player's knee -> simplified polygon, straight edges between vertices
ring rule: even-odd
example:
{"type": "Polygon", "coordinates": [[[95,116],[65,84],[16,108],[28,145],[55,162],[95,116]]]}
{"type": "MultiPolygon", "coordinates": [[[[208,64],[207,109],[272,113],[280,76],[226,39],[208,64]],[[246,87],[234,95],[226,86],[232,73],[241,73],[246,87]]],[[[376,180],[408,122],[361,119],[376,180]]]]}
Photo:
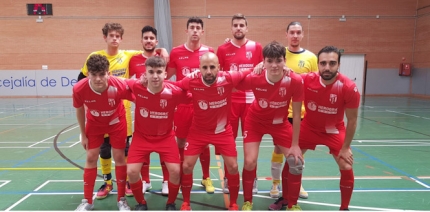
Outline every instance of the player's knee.
{"type": "Polygon", "coordinates": [[[191,162],[184,161],[183,164],[183,172],[186,174],[192,173],[194,166],[191,162]]]}
{"type": "Polygon", "coordinates": [[[100,149],[100,153],[99,153],[101,158],[106,159],[110,159],[112,157],[111,152],[111,145],[109,143],[109,138],[107,138],[109,137],[105,138],[105,142],[101,145],[100,149]],[[107,143],[106,141],[107,139],[107,143]]]}
{"type": "Polygon", "coordinates": [[[130,178],[133,177],[138,176],[140,173],[140,169],[137,169],[130,166],[128,166],[127,169],[127,174],[130,178]]]}
{"type": "Polygon", "coordinates": [[[301,160],[299,158],[296,163],[296,161],[294,156],[291,156],[287,157],[287,162],[289,166],[289,172],[294,175],[298,175],[302,174],[303,168],[303,164],[301,160]]]}
{"type": "Polygon", "coordinates": [[[86,161],[89,165],[93,166],[97,166],[98,156],[98,155],[95,151],[95,153],[90,152],[92,151],[88,151],[87,154],[86,161]]]}
{"type": "Polygon", "coordinates": [[[180,175],[180,167],[179,165],[177,166],[170,167],[169,171],[168,169],[169,175],[169,176],[175,179],[179,179],[180,175]]]}
{"type": "Polygon", "coordinates": [[[253,158],[245,158],[244,164],[244,168],[247,170],[252,170],[256,167],[257,163],[257,160],[253,158]]]}
{"type": "Polygon", "coordinates": [[[233,175],[237,173],[238,173],[238,164],[236,163],[229,163],[227,164],[226,162],[226,168],[228,169],[228,173],[233,175]]]}

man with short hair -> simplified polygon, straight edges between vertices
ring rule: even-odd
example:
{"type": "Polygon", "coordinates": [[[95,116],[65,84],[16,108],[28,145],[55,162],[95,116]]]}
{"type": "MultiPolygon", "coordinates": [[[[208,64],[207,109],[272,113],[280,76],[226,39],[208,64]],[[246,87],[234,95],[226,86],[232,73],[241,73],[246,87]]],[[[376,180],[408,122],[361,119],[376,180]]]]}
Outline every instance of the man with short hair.
{"type": "Polygon", "coordinates": [[[339,72],[341,54],[337,48],[333,46],[326,46],[319,51],[318,56],[319,73],[310,73],[303,76],[305,97],[304,102],[306,109],[306,114],[301,124],[299,144],[304,154],[308,149],[314,150],[317,145],[324,145],[328,147],[340,170],[340,191],[341,201],[340,210],[347,210],[350,202],[354,187],[353,156],[350,146],[355,133],[357,122],[359,103],[360,105],[360,95],[354,82],[344,75],[339,72]],[[344,120],[345,115],[347,123],[345,128],[344,120]]]}
{"type": "MultiPolygon", "coordinates": [[[[248,31],[247,18],[242,14],[239,13],[232,16],[231,27],[233,38],[218,47],[217,54],[219,61],[221,70],[226,71],[237,71],[251,69],[263,60],[262,53],[262,47],[260,43],[247,39],[246,35],[248,31]]],[[[244,132],[245,118],[249,107],[254,100],[255,99],[252,90],[240,91],[238,90],[232,93],[232,104],[231,108],[230,121],[234,137],[235,140],[238,134],[239,120],[241,125],[242,137],[244,132]]],[[[224,178],[224,183],[223,192],[229,194],[227,178],[224,178]]],[[[256,177],[255,179],[253,193],[257,193],[258,191],[256,177]]],[[[227,170],[224,165],[225,173],[227,170]]]]}
{"type": "Polygon", "coordinates": [[[104,141],[104,134],[109,135],[114,157],[115,163],[116,180],[118,189],[117,204],[119,210],[130,210],[125,197],[126,177],[126,163],[124,154],[124,150],[126,146],[127,128],[123,99],[133,101],[134,99],[125,82],[113,76],[109,76],[109,69],[110,65],[108,59],[104,55],[93,54],[88,59],[86,65],[88,72],[88,78],[83,79],[76,84],[73,88],[73,105],[76,109],[77,118],[81,133],[81,142],[87,154],[83,178],[84,182],[84,198],[76,210],[81,211],[92,210],[94,206],[92,200],[95,181],[97,176],[97,163],[100,147],[104,141]]]}
{"type": "MultiPolygon", "coordinates": [[[[148,58],[154,56],[159,55],[155,50],[158,43],[157,36],[157,30],[151,26],[147,25],[142,28],[141,43],[143,47],[144,51],[143,53],[133,56],[130,61],[129,66],[130,72],[130,76],[134,76],[134,74],[138,80],[142,75],[144,75],[146,71],[146,67],[145,63],[148,58]]],[[[147,158],[145,158],[145,162],[142,167],[141,173],[143,185],[143,193],[144,193],[152,188],[149,176],[149,169],[150,161],[149,154],[147,154],[147,158]]],[[[168,195],[168,189],[169,173],[163,161],[161,161],[161,165],[163,176],[162,189],[161,191],[162,195],[168,195]]]]}
{"type": "MultiPolygon", "coordinates": [[[[199,58],[204,54],[208,52],[214,52],[213,48],[206,46],[201,43],[201,37],[204,33],[203,26],[203,21],[198,17],[192,17],[188,19],[185,32],[187,33],[187,39],[186,43],[172,49],[170,56],[170,61],[167,70],[167,79],[176,74],[176,80],[182,80],[188,74],[199,69],[199,58]]],[[[193,104],[180,104],[177,108],[174,119],[174,127],[178,145],[181,156],[181,161],[184,161],[184,149],[191,124],[193,115],[193,104]]],[[[202,168],[202,179],[201,184],[204,186],[207,193],[214,193],[215,189],[212,181],[210,177],[209,166],[210,168],[210,151],[209,147],[206,147],[200,156],[200,161],[202,168]]]]}
{"type": "Polygon", "coordinates": [[[264,69],[262,73],[258,75],[252,74],[248,75],[237,87],[239,89],[252,89],[256,98],[251,105],[245,121],[244,151],[244,165],[242,175],[244,202],[242,210],[252,210],[252,188],[255,177],[259,148],[263,135],[268,133],[272,136],[274,145],[278,147],[282,152],[287,161],[284,166],[282,186],[284,194],[287,198],[289,204],[287,210],[299,210],[300,208],[297,204],[298,195],[300,190],[302,166],[302,157],[298,141],[300,129],[300,113],[301,103],[303,99],[303,87],[302,78],[297,74],[286,68],[285,63],[285,47],[277,42],[272,42],[263,48],[264,65],[264,69]],[[288,107],[291,99],[293,107],[293,128],[288,121],[288,107]]]}
{"type": "Polygon", "coordinates": [[[169,83],[163,83],[166,76],[166,62],[161,57],[155,56],[151,56],[145,62],[146,71],[144,74],[147,80],[147,86],[145,87],[141,84],[139,80],[127,80],[127,83],[133,93],[136,97],[135,106],[135,130],[133,134],[133,141],[130,146],[127,164],[127,171],[129,178],[131,189],[138,204],[134,210],[149,210],[142,191],[143,184],[139,177],[143,164],[149,164],[150,153],[155,152],[159,154],[169,174],[168,185],[169,192],[165,210],[176,210],[175,201],[179,190],[180,176],[180,157],[173,130],[173,116],[175,109],[178,104],[187,102],[187,93],[178,87],[169,83]]]}
{"type": "MultiPolygon", "coordinates": [[[[304,31],[302,26],[300,22],[294,21],[288,24],[286,31],[286,37],[288,42],[288,46],[286,48],[286,66],[292,69],[295,73],[302,74],[306,73],[317,72],[318,68],[317,63],[317,58],[314,53],[313,53],[308,50],[301,47],[301,42],[304,36],[304,31]]],[[[283,158],[284,156],[280,150],[280,149],[275,146],[272,156],[271,172],[273,181],[272,187],[269,194],[272,198],[277,198],[279,197],[277,206],[273,205],[273,210],[279,210],[287,204],[282,205],[283,198],[278,196],[280,196],[281,170],[282,170],[283,158]]],[[[299,198],[308,199],[308,193],[301,186],[299,198]]],[[[288,120],[292,123],[292,107],[290,103],[288,120]]],[[[301,118],[303,119],[305,112],[304,104],[302,105],[301,114],[301,118]]]]}

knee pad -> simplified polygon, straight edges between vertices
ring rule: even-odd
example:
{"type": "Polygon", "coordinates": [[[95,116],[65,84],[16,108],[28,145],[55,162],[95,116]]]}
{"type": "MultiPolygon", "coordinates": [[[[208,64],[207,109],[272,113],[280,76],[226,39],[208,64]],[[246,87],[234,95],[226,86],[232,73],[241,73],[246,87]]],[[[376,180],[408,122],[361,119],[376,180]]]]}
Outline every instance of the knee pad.
{"type": "Polygon", "coordinates": [[[128,156],[128,152],[130,144],[130,140],[132,136],[128,136],[126,140],[125,155],[126,158],[128,156]]]}
{"type": "Polygon", "coordinates": [[[111,146],[109,142],[109,137],[105,137],[107,138],[104,138],[104,143],[101,145],[99,154],[102,159],[110,159],[112,157],[111,154],[111,146]]]}
{"type": "Polygon", "coordinates": [[[288,156],[287,161],[287,162],[289,166],[289,172],[294,175],[298,175],[302,174],[303,168],[303,164],[301,160],[299,159],[297,160],[297,164],[296,164],[294,156],[288,156]]]}

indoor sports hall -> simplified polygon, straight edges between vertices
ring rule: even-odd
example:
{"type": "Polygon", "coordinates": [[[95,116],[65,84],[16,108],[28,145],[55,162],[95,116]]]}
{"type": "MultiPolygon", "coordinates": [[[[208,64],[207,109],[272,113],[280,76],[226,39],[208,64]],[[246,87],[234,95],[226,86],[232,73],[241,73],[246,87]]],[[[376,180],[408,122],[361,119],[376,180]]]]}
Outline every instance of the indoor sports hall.
{"type": "MultiPolygon", "coordinates": [[[[86,153],[81,144],[80,133],[72,98],[72,89],[86,59],[91,52],[107,48],[101,29],[106,22],[120,22],[125,30],[120,49],[142,50],[141,30],[146,24],[158,29],[158,47],[164,48],[170,53],[173,47],[184,44],[187,39],[186,24],[189,17],[196,16],[203,20],[205,26],[200,42],[215,49],[232,36],[232,15],[239,13],[246,15],[248,31],[246,37],[265,45],[275,40],[287,46],[286,29],[289,22],[297,21],[301,23],[303,35],[300,46],[316,54],[323,46],[332,45],[338,47],[342,53],[339,72],[355,82],[361,95],[357,126],[351,146],[354,157],[354,188],[349,210],[365,211],[430,210],[430,204],[430,40],[430,0],[314,0],[294,1],[277,0],[269,1],[247,0],[230,1],[226,0],[89,0],[68,1],[54,0],[37,4],[31,1],[17,0],[1,1],[0,18],[2,47],[0,57],[0,211],[74,211],[83,198],[83,169],[86,159],[86,153]]],[[[302,184],[310,196],[306,199],[299,199],[298,203],[303,211],[336,211],[340,207],[339,169],[327,147],[318,145],[315,151],[306,152],[302,184]]],[[[223,161],[210,145],[210,178],[214,181],[215,192],[209,195],[201,184],[202,176],[199,162],[195,165],[191,198],[191,210],[204,211],[228,210],[229,196],[223,193],[224,181],[223,161]]],[[[253,210],[264,211],[276,200],[268,195],[272,185],[271,171],[272,137],[264,135],[257,163],[258,193],[253,195],[253,210]]],[[[144,194],[149,210],[164,210],[167,198],[161,194],[162,175],[159,156],[151,153],[150,176],[152,189],[144,194]]],[[[99,168],[94,190],[94,210],[118,210],[116,202],[117,192],[116,183],[112,193],[104,199],[95,199],[96,191],[104,182],[99,168]]],[[[240,175],[244,164],[243,137],[239,136],[236,140],[240,175]]],[[[241,185],[238,199],[239,211],[244,201],[241,185]]],[[[180,191],[175,204],[178,209],[184,200],[180,191]]],[[[132,197],[126,197],[132,210],[137,201],[132,197]]],[[[113,161],[112,172],[115,177],[113,161]]]]}

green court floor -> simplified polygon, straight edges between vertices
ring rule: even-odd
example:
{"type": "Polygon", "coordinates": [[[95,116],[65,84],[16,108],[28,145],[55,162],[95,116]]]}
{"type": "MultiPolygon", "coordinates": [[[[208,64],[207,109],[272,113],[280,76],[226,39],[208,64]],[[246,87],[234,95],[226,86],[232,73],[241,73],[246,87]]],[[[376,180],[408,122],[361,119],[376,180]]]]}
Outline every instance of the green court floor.
{"type": "MultiPolygon", "coordinates": [[[[83,166],[85,161],[85,153],[79,142],[79,131],[76,125],[75,111],[69,98],[6,98],[0,100],[0,210],[74,210],[83,198],[82,170],[62,158],[54,148],[54,139],[58,133],[57,143],[60,151],[74,163],[83,166]]],[[[352,146],[354,157],[355,188],[349,210],[430,210],[430,204],[430,126],[430,100],[401,97],[367,97],[360,109],[357,129],[352,146]]],[[[306,152],[306,166],[303,176],[303,185],[309,193],[309,198],[298,200],[302,210],[338,210],[340,202],[339,183],[339,169],[325,146],[318,146],[316,150],[306,152]]],[[[217,189],[215,194],[206,194],[200,184],[201,173],[200,164],[196,165],[194,172],[194,185],[191,198],[193,210],[224,210],[228,196],[221,192],[221,169],[222,159],[214,155],[213,147],[211,147],[211,176],[217,189]]],[[[273,201],[268,195],[271,186],[270,173],[270,161],[273,148],[271,138],[267,135],[261,144],[258,166],[258,183],[259,193],[254,196],[254,210],[266,210],[273,201]]],[[[158,155],[152,154],[150,170],[153,190],[145,195],[150,210],[163,210],[167,198],[160,195],[161,183],[161,172],[158,155]]],[[[95,210],[116,210],[116,192],[103,200],[95,200],[95,210]]],[[[237,138],[239,170],[242,170],[243,163],[242,138],[237,138]]],[[[179,210],[182,196],[180,193],[176,202],[179,210]]],[[[134,198],[128,197],[129,205],[136,204],[134,198]]],[[[99,178],[95,190],[103,183],[99,178]]],[[[243,203],[243,197],[240,193],[238,202],[243,203]]]]}

